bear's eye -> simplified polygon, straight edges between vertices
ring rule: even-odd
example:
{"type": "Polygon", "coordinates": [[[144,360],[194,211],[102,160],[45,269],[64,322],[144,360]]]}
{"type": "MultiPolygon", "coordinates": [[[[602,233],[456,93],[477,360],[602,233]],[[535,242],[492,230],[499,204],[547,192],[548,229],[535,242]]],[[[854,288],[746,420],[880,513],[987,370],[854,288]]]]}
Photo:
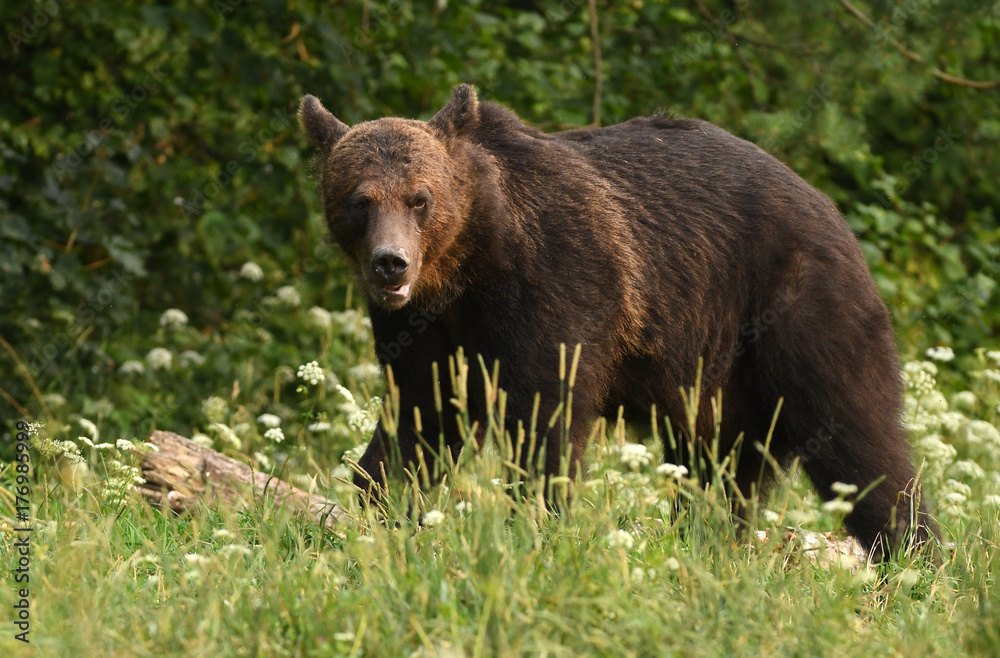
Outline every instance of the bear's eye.
{"type": "Polygon", "coordinates": [[[428,204],[430,196],[429,192],[425,188],[416,193],[412,200],[408,204],[411,209],[416,210],[422,210],[426,208],[428,204]]]}
{"type": "Polygon", "coordinates": [[[350,204],[350,209],[356,211],[362,211],[368,208],[370,203],[369,199],[365,198],[358,198],[360,199],[353,200],[350,204]]]}

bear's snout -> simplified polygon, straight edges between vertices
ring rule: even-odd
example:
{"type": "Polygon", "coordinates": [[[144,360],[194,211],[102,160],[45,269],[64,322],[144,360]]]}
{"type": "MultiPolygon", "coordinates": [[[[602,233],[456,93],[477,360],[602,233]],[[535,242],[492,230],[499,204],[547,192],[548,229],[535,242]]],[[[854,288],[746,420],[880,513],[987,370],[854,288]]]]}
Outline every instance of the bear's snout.
{"type": "Polygon", "coordinates": [[[377,281],[381,286],[390,286],[397,285],[406,274],[410,262],[405,249],[398,247],[380,247],[375,249],[371,262],[371,267],[377,281]]]}

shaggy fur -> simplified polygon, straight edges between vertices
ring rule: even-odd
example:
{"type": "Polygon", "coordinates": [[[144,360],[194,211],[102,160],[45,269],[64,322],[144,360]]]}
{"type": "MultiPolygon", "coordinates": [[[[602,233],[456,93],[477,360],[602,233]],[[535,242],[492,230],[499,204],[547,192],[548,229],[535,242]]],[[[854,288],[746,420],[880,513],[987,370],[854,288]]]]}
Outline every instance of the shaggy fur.
{"type": "MultiPolygon", "coordinates": [[[[309,95],[303,100],[299,119],[319,154],[319,183],[331,234],[348,255],[366,292],[380,362],[391,369],[400,391],[399,452],[392,458],[380,425],[360,463],[375,480],[416,460],[415,406],[420,409],[424,438],[443,434],[454,455],[463,447],[454,422],[446,418],[442,429],[433,408],[432,362],[447,374],[447,359],[461,346],[471,362],[470,415],[483,426],[486,410],[476,358],[499,363],[500,386],[507,392],[506,427],[530,424],[536,392],[540,394],[539,426],[543,426],[560,402],[559,345],[583,345],[572,405],[570,476],[578,469],[592,421],[624,406],[627,416],[648,422],[652,404],[682,431],[686,424],[680,389],[694,385],[699,359],[703,359],[702,402],[694,443],[714,433],[710,397],[722,389],[721,455],[742,441],[735,485],[750,495],[762,470],[760,450],[779,399],[784,401],[769,451],[782,463],[798,455],[819,493],[829,500],[833,482],[853,483],[862,489],[883,478],[846,519],[847,528],[869,549],[899,548],[908,528],[919,542],[929,537],[920,506],[913,501],[914,472],[900,423],[900,377],[890,321],[855,238],[830,200],[769,154],[707,122],[654,116],[607,127],[546,134],[525,125],[505,107],[477,100],[470,86],[460,85],[447,106],[428,122],[389,118],[346,127],[309,95]],[[386,276],[374,255],[388,248],[406,272],[386,276]]],[[[559,472],[560,431],[544,435],[546,475],[559,472]]],[[[690,458],[688,454],[668,454],[669,460],[690,458]]]]}

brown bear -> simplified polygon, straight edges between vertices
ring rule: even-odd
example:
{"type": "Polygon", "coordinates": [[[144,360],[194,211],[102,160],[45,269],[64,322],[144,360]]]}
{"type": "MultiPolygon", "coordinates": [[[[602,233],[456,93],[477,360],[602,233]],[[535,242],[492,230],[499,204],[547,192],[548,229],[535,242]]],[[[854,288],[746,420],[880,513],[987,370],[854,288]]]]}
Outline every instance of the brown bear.
{"type": "MultiPolygon", "coordinates": [[[[746,495],[758,489],[765,441],[779,400],[783,402],[768,450],[782,464],[797,456],[822,497],[832,499],[831,484],[875,485],[846,518],[847,528],[878,558],[910,538],[921,543],[930,536],[923,509],[914,495],[915,476],[901,425],[901,381],[892,327],[854,235],[829,199],[763,150],[707,122],[656,115],[611,126],[547,134],[527,126],[502,105],[479,101],[470,85],[459,85],[449,103],[428,122],[389,117],[347,127],[310,95],[302,100],[299,119],[318,155],[318,183],[332,239],[344,249],[366,295],[379,359],[399,387],[399,437],[391,443],[380,425],[360,463],[370,476],[355,479],[362,489],[382,482],[382,474],[417,464],[417,445],[427,437],[443,436],[454,457],[463,446],[456,423],[435,413],[432,363],[447,373],[448,358],[460,347],[470,360],[469,414],[483,428],[487,409],[477,357],[499,365],[499,384],[506,393],[506,428],[538,420],[543,472],[554,476],[568,453],[570,477],[577,472],[593,420],[623,407],[628,417],[649,421],[652,405],[682,431],[687,427],[681,388],[693,386],[701,366],[702,404],[690,444],[704,447],[714,431],[710,396],[721,390],[721,457],[740,444],[734,484],[746,495]],[[560,345],[582,345],[568,432],[544,429],[564,395],[559,372],[560,345]],[[419,436],[414,408],[421,410],[419,436]]],[[[524,449],[521,459],[527,469],[538,454],[524,449]]],[[[670,461],[692,457],[667,450],[670,461]]],[[[434,450],[424,450],[423,460],[433,462],[434,450]]]]}

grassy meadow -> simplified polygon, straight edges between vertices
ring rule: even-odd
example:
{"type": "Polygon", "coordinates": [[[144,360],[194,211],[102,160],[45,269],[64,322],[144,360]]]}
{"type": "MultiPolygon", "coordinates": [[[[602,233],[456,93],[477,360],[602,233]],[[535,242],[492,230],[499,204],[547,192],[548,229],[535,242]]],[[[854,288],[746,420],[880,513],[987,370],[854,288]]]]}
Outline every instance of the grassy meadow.
{"type": "MultiPolygon", "coordinates": [[[[928,360],[906,363],[907,423],[925,488],[947,544],[942,561],[923,555],[901,555],[884,565],[870,565],[837,551],[840,521],[858,492],[845,487],[838,502],[821,504],[797,468],[781,476],[775,492],[754,510],[746,532],[736,529],[718,483],[703,489],[682,465],[661,464],[661,437],[610,421],[595,427],[588,469],[570,486],[574,500],[570,512],[558,517],[546,510],[536,485],[522,496],[507,490],[509,454],[495,438],[500,418],[491,416],[486,435],[494,437],[477,456],[469,449],[446,468],[443,485],[424,491],[405,480],[392,481],[388,505],[380,511],[360,509],[348,480],[377,414],[394,414],[390,396],[366,398],[379,384],[363,317],[355,311],[306,310],[287,301],[285,320],[311,326],[320,347],[340,336],[351,349],[326,351],[330,359],[296,369],[294,399],[279,397],[274,373],[247,373],[226,397],[210,396],[201,405],[206,429],[194,439],[339,502],[351,515],[331,531],[262,499],[243,509],[207,508],[181,516],[151,508],[132,491],[144,438],[110,439],[102,435],[100,414],[33,426],[30,645],[17,641],[12,623],[0,624],[2,655],[366,656],[787,655],[995,655],[1000,649],[1000,599],[995,581],[1000,535],[1000,432],[996,427],[1000,388],[1000,353],[983,350],[956,358],[949,350],[932,349],[928,360]]],[[[177,309],[167,311],[146,360],[119,367],[123,380],[181,375],[184,367],[166,346],[200,338],[177,309]]],[[[4,610],[11,610],[15,562],[15,463],[2,467],[4,610]]],[[[464,421],[463,371],[472,365],[460,361],[449,364],[454,395],[442,401],[464,421]]],[[[495,410],[503,392],[491,391],[495,410]]]]}
{"type": "MultiPolygon", "coordinates": [[[[1000,2],[833,0],[436,1],[34,0],[0,3],[0,541],[0,657],[12,656],[709,656],[1000,655],[1000,189],[1000,2]],[[697,464],[661,465],[665,424],[625,427],[612,417],[594,429],[588,468],[568,487],[573,507],[555,518],[532,486],[507,488],[510,456],[496,411],[480,455],[466,449],[435,489],[393,479],[385,509],[362,511],[348,481],[378,417],[395,414],[364,308],[336,248],[330,245],[295,108],[306,93],[316,95],[348,125],[388,115],[429,120],[463,81],[546,132],[619,122],[658,112],[705,119],[769,151],[833,200],[854,232],[894,323],[906,380],[906,424],[928,506],[946,543],[941,556],[903,555],[876,567],[854,558],[840,524],[860,492],[842,488],[839,499],[824,505],[794,467],[737,529],[721,494],[727,470],[705,488],[694,480],[697,464]],[[264,472],[338,502],[349,513],[331,529],[260,499],[240,508],[204,505],[184,516],[153,509],[134,492],[146,439],[154,429],[174,431],[264,472]]],[[[469,434],[462,363],[443,364],[440,413],[457,413],[469,434]]]]}

